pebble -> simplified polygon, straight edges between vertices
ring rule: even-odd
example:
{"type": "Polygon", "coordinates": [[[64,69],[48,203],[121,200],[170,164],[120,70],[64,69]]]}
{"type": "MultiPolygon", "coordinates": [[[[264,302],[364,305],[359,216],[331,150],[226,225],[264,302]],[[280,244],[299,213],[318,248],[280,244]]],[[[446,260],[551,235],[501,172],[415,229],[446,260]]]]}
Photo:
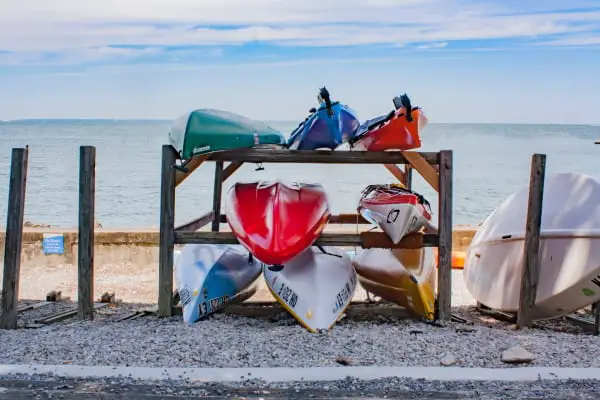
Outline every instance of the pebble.
{"type": "Polygon", "coordinates": [[[347,318],[336,324],[328,335],[311,334],[303,328],[284,311],[278,318],[246,317],[224,314],[219,314],[193,325],[183,324],[181,317],[163,318],[149,316],[129,321],[117,322],[95,321],[78,325],[58,324],[36,329],[3,330],[0,348],[3,363],[22,363],[167,367],[284,367],[341,366],[339,360],[348,361],[354,366],[374,365],[385,366],[439,366],[442,359],[448,354],[460,361],[460,367],[511,367],[502,358],[502,351],[519,346],[535,356],[535,365],[565,367],[600,367],[600,338],[585,334],[577,334],[534,329],[516,331],[500,327],[454,323],[439,327],[409,319],[380,318],[365,321],[347,318]],[[458,327],[470,327],[472,332],[457,332],[458,327]]]}
{"type": "Polygon", "coordinates": [[[506,350],[502,354],[502,362],[512,364],[530,363],[534,361],[535,356],[531,353],[519,346],[516,346],[506,350]]]}
{"type": "Polygon", "coordinates": [[[440,360],[440,364],[443,366],[451,366],[457,363],[458,361],[455,356],[451,355],[452,354],[447,354],[440,360]]]}

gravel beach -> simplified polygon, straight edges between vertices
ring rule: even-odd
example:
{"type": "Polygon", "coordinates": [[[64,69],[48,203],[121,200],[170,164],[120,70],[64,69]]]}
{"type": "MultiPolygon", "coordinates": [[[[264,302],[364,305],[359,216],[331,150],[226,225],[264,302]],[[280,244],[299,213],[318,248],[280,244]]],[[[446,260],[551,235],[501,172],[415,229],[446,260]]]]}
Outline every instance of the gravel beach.
{"type": "MultiPolygon", "coordinates": [[[[515,331],[512,325],[484,317],[468,306],[454,308],[455,314],[462,316],[467,323],[455,322],[440,326],[402,317],[400,308],[389,306],[386,312],[349,313],[327,334],[310,334],[281,308],[272,308],[260,315],[244,316],[223,312],[193,325],[184,324],[179,316],[164,319],[151,315],[119,322],[121,318],[142,305],[123,304],[100,309],[94,321],[77,322],[76,317],[35,328],[3,331],[0,346],[3,363],[21,363],[174,367],[301,367],[347,365],[412,366],[438,366],[442,363],[467,367],[509,367],[502,360],[502,351],[518,346],[534,355],[530,365],[573,367],[600,367],[600,338],[581,333],[581,328],[560,320],[541,324],[539,329],[515,331]]],[[[42,308],[30,312],[41,312],[42,308]]]]}

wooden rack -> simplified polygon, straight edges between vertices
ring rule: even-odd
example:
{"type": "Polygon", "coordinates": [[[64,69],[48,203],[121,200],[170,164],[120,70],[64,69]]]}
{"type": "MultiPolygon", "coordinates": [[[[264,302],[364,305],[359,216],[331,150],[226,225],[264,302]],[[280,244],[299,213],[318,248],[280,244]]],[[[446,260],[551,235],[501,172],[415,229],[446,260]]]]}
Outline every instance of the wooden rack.
{"type": "MultiPolygon", "coordinates": [[[[305,151],[281,149],[238,149],[195,156],[182,166],[177,164],[177,151],[170,145],[163,145],[162,150],[159,272],[158,315],[166,317],[173,315],[173,253],[175,244],[204,243],[239,244],[233,233],[219,231],[220,224],[227,221],[221,212],[222,184],[245,163],[304,163],[339,164],[383,164],[397,179],[410,187],[412,169],[416,169],[438,194],[439,204],[437,233],[418,233],[408,235],[395,246],[383,232],[341,233],[322,233],[314,245],[349,246],[359,246],[363,248],[407,248],[438,247],[438,277],[435,319],[448,321],[451,316],[451,268],[452,232],[452,151],[448,150],[437,152],[413,152],[305,151]],[[213,209],[196,219],[176,228],[175,223],[175,189],[204,162],[215,162],[213,209]],[[197,231],[211,222],[211,232],[197,231]],[[404,172],[397,164],[407,165],[404,172]]],[[[330,223],[345,224],[370,223],[357,214],[331,215],[330,223]]]]}

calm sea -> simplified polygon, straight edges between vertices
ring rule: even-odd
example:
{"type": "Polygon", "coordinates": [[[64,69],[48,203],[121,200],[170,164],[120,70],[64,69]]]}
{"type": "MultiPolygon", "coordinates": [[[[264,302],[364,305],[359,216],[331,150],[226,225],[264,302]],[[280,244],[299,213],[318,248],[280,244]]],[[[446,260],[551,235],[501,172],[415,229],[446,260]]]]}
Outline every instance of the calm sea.
{"type": "MultiPolygon", "coordinates": [[[[161,146],[166,140],[170,121],[25,121],[0,124],[0,224],[4,228],[6,219],[11,148],[30,145],[30,155],[25,220],[65,227],[77,226],[79,145],[92,145],[97,147],[96,219],[105,227],[157,226],[159,221],[160,162],[161,146]]],[[[598,176],[600,169],[600,145],[594,145],[594,140],[600,139],[600,126],[570,125],[432,124],[423,131],[423,151],[454,150],[454,224],[471,224],[480,222],[501,202],[521,185],[528,184],[531,155],[536,152],[547,154],[547,174],[562,171],[576,171],[598,176]]],[[[329,195],[331,207],[334,213],[354,211],[362,189],[368,184],[393,182],[393,177],[380,165],[325,165],[264,164],[265,171],[255,171],[256,164],[245,165],[224,184],[224,193],[235,182],[278,178],[286,182],[299,181],[323,183],[329,195]]],[[[206,163],[177,189],[176,204],[176,224],[183,223],[209,210],[211,206],[214,163],[206,163]]],[[[427,197],[437,214],[437,198],[420,176],[415,176],[415,188],[427,197]]],[[[269,122],[272,126],[281,130],[286,136],[298,123],[294,122],[269,122]]]]}

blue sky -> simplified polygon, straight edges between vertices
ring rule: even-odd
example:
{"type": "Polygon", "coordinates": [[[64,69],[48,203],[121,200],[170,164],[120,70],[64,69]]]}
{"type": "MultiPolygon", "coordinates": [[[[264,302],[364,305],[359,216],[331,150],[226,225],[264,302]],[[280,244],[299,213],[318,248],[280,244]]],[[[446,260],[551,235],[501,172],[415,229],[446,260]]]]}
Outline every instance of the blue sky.
{"type": "Polygon", "coordinates": [[[193,108],[222,108],[254,118],[272,120],[300,120],[315,103],[319,86],[326,85],[334,98],[353,107],[362,120],[390,111],[393,96],[406,92],[435,122],[600,123],[600,0],[520,0],[343,0],[53,0],[1,0],[0,5],[0,120],[31,118],[149,118],[172,119],[193,108]]]}

